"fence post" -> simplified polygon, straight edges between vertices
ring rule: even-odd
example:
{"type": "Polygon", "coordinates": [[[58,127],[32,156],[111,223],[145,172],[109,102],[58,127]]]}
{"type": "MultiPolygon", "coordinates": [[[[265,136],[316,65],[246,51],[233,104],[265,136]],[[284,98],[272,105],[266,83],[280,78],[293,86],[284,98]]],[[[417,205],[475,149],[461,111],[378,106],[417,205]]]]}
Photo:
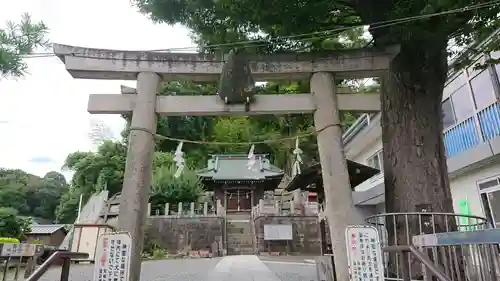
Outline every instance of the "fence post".
{"type": "Polygon", "coordinates": [[[63,259],[63,264],[61,270],[60,281],[67,281],[69,280],[69,276],[71,263],[71,258],[67,257],[63,259]]]}
{"type": "Polygon", "coordinates": [[[220,216],[222,211],[221,206],[222,208],[221,202],[220,198],[219,200],[218,198],[216,201],[216,214],[220,216]]]}
{"type": "Polygon", "coordinates": [[[178,216],[182,216],[183,208],[183,204],[184,203],[180,202],[178,204],[178,216]]]}
{"type": "Polygon", "coordinates": [[[24,278],[27,279],[34,271],[36,266],[36,262],[37,256],[33,256],[28,259],[27,264],[25,269],[24,278]]]}
{"type": "Polygon", "coordinates": [[[165,216],[168,216],[169,214],[169,203],[166,203],[165,206],[165,216]]]}
{"type": "Polygon", "coordinates": [[[208,202],[204,202],[203,207],[203,215],[206,216],[208,215],[208,202]]]}
{"type": "Polygon", "coordinates": [[[148,217],[151,216],[151,203],[148,203],[148,210],[147,215],[148,217]]]}
{"type": "Polygon", "coordinates": [[[195,204],[194,202],[190,202],[190,216],[194,216],[195,208],[195,204]]]}

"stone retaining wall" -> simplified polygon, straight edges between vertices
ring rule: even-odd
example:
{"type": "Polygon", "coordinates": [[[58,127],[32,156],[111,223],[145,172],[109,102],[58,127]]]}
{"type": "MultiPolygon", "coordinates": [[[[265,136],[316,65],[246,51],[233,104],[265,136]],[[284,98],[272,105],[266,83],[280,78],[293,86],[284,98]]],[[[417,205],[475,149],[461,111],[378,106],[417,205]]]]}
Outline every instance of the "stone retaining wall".
{"type": "Polygon", "coordinates": [[[256,233],[258,251],[263,254],[265,253],[285,255],[321,255],[321,239],[319,223],[317,216],[261,216],[254,219],[254,222],[256,233]],[[289,241],[264,241],[264,224],[292,224],[293,240],[289,241]]]}
{"type": "Polygon", "coordinates": [[[186,253],[192,250],[211,250],[213,241],[222,241],[224,226],[224,219],[220,217],[215,217],[210,217],[149,217],[146,233],[146,237],[156,244],[168,250],[169,254],[182,253],[186,253]]]}

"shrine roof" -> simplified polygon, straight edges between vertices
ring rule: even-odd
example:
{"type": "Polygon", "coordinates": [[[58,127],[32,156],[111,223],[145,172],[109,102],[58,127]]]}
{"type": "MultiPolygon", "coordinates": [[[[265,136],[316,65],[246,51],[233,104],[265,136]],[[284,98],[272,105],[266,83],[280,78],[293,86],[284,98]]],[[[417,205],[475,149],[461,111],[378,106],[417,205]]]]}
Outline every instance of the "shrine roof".
{"type": "Polygon", "coordinates": [[[284,174],[282,170],[271,164],[269,159],[264,155],[256,155],[256,162],[253,169],[248,169],[247,165],[248,163],[248,158],[246,154],[237,154],[235,155],[213,155],[211,159],[208,160],[207,168],[202,170],[197,174],[203,179],[208,180],[208,179],[220,181],[235,181],[233,180],[251,181],[274,180],[282,178],[284,174]]]}
{"type": "MultiPolygon", "coordinates": [[[[316,163],[302,170],[303,171],[292,179],[292,180],[285,189],[287,191],[291,191],[297,189],[306,190],[316,192],[323,192],[322,175],[322,168],[320,163],[316,163]],[[322,186],[315,186],[312,188],[309,186],[314,183],[318,183],[322,186]]],[[[346,160],[347,162],[350,183],[352,189],[363,182],[380,172],[379,170],[373,168],[350,160],[346,160]]]]}

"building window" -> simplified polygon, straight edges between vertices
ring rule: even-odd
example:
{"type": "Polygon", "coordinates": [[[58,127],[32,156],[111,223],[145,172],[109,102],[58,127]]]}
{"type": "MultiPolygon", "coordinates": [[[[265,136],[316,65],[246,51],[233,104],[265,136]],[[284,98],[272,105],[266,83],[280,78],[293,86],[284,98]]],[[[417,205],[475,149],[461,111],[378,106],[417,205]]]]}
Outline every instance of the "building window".
{"type": "Polygon", "coordinates": [[[467,119],[471,116],[473,115],[474,111],[469,94],[469,92],[466,86],[462,87],[452,94],[451,98],[455,114],[455,116],[458,122],[460,122],[467,119]]]}
{"type": "Polygon", "coordinates": [[[442,104],[443,120],[443,128],[445,129],[455,124],[455,118],[452,106],[450,99],[446,99],[442,104]]]}
{"type": "Polygon", "coordinates": [[[486,217],[487,217],[491,224],[498,228],[500,225],[500,177],[496,177],[498,178],[490,179],[478,184],[481,199],[486,217]]]}
{"type": "Polygon", "coordinates": [[[492,82],[490,74],[488,70],[486,69],[472,79],[471,82],[473,96],[476,104],[477,109],[482,109],[494,103],[496,99],[492,82]]]}
{"type": "Polygon", "coordinates": [[[454,92],[458,89],[462,87],[466,84],[466,80],[463,74],[461,73],[458,74],[452,81],[445,86],[444,91],[444,97],[448,97],[454,92]]]}
{"type": "Polygon", "coordinates": [[[369,166],[383,172],[383,157],[382,150],[379,151],[370,157],[369,157],[367,161],[369,166]]]}

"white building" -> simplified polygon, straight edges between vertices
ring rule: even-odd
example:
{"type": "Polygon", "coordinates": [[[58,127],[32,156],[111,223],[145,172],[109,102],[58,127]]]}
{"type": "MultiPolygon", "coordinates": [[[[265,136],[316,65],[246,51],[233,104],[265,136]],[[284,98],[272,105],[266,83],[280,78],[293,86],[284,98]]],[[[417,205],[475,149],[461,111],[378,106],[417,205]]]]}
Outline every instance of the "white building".
{"type": "MultiPolygon", "coordinates": [[[[474,70],[473,65],[488,58],[500,58],[500,51],[475,57],[471,66],[464,70],[451,72],[444,91],[442,108],[444,113],[443,123],[445,128],[443,135],[446,149],[451,191],[453,197],[455,213],[466,213],[488,217],[500,227],[500,68],[500,64],[488,68],[484,70],[474,70]]],[[[348,159],[383,170],[382,159],[382,149],[380,115],[365,115],[359,118],[344,135],[345,152],[348,159]]],[[[376,212],[384,212],[384,182],[382,173],[375,176],[356,187],[353,196],[354,201],[357,206],[375,206],[376,212]]]]}

